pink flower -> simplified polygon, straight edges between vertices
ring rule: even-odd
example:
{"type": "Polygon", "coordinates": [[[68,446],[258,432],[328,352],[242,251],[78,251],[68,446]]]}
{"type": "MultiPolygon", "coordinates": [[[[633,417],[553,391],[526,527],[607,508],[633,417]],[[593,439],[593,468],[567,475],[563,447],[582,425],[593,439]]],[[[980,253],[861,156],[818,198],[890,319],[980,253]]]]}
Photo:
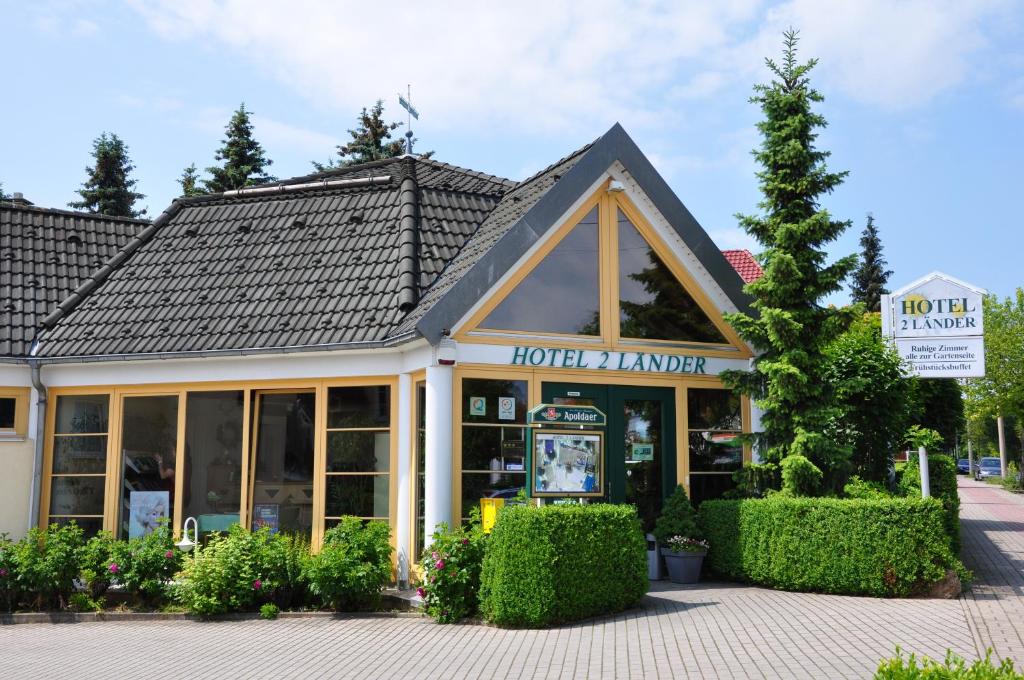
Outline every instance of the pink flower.
{"type": "Polygon", "coordinates": [[[420,587],[416,589],[416,591],[417,595],[422,598],[425,597],[425,593],[424,588],[420,587]]]}
{"type": "Polygon", "coordinates": [[[116,574],[119,570],[119,566],[115,563],[111,563],[110,567],[109,565],[109,570],[112,574],[116,574]]]}
{"type": "Polygon", "coordinates": [[[253,583],[253,589],[256,590],[260,590],[262,587],[262,583],[260,579],[256,579],[253,583]]]}
{"type": "Polygon", "coordinates": [[[443,570],[445,565],[444,561],[442,560],[438,560],[435,564],[435,568],[439,570],[443,570]]]}
{"type": "Polygon", "coordinates": [[[430,580],[431,583],[435,583],[436,581],[436,576],[431,575],[430,580]]]}
{"type": "Polygon", "coordinates": [[[173,557],[173,551],[169,550],[165,553],[165,558],[168,559],[172,559],[173,557]]]}
{"type": "Polygon", "coordinates": [[[439,558],[439,554],[435,551],[433,552],[432,553],[432,557],[435,561],[436,560],[439,558]]]}
{"type": "Polygon", "coordinates": [[[0,577],[7,577],[8,575],[8,570],[5,568],[0,568],[0,577]]]}
{"type": "Polygon", "coordinates": [[[468,545],[469,544],[469,540],[468,538],[464,538],[462,541],[463,546],[464,545],[468,545]]]}

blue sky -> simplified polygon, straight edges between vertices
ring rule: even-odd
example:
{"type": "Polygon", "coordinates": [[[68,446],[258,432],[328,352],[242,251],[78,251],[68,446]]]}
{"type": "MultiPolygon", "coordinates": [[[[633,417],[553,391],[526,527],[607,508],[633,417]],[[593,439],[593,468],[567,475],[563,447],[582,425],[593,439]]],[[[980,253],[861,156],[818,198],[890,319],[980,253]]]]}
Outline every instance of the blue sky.
{"type": "Polygon", "coordinates": [[[254,113],[255,131],[281,178],[306,174],[343,139],[361,107],[383,97],[389,115],[399,118],[396,93],[412,82],[413,98],[423,117],[414,127],[422,149],[432,149],[441,160],[519,180],[621,122],[720,247],[758,247],[736,227],[735,213],[755,211],[759,196],[750,151],[757,143],[758,109],[748,102],[752,84],[767,79],[762,58],[778,55],[781,31],[790,24],[802,30],[801,55],[820,59],[812,80],[827,99],[820,109],[829,121],[819,146],[832,152],[831,169],[850,171],[849,179],[823,204],[854,227],[830,249],[837,255],[856,251],[866,212],[874,212],[896,287],[937,269],[1005,296],[1023,284],[1024,225],[1019,205],[1024,189],[1024,0],[946,1],[818,0],[637,3],[527,1],[511,3],[453,2],[438,10],[431,2],[234,2],[19,2],[0,0],[4,104],[0,109],[0,183],[42,206],[64,207],[84,179],[92,141],[102,130],[116,132],[127,142],[150,216],[158,215],[178,192],[175,180],[187,164],[210,165],[231,112],[242,100],[254,113]]]}

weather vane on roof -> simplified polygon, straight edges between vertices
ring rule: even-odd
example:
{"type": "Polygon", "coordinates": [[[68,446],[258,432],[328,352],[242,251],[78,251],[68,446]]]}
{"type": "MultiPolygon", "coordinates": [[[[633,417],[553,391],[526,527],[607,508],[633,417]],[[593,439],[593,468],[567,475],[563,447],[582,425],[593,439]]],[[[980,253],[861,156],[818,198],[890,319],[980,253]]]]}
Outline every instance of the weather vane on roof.
{"type": "Polygon", "coordinates": [[[408,117],[408,122],[407,131],[405,134],[407,141],[407,153],[411,155],[413,152],[413,133],[411,125],[412,118],[419,119],[419,114],[416,108],[411,103],[411,85],[407,85],[407,95],[403,97],[399,92],[398,96],[400,105],[407,111],[408,117]]]}

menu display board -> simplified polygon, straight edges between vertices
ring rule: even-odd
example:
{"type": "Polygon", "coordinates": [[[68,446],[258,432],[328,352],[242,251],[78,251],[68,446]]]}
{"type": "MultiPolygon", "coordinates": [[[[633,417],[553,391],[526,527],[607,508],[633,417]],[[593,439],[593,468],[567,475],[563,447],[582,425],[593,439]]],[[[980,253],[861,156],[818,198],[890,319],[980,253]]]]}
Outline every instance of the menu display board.
{"type": "Polygon", "coordinates": [[[532,433],[533,443],[533,462],[534,468],[532,496],[603,496],[603,433],[579,431],[535,429],[532,433]]]}

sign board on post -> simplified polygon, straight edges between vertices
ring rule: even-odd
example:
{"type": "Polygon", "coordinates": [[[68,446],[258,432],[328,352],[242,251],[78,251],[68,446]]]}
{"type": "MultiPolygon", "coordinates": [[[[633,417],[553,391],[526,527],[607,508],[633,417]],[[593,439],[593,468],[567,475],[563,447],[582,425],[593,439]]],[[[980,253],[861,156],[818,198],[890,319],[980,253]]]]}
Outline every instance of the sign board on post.
{"type": "Polygon", "coordinates": [[[964,378],[985,376],[983,326],[983,299],[986,291],[938,272],[934,272],[888,295],[882,296],[882,312],[883,334],[893,339],[898,352],[919,378],[964,378]]]}

